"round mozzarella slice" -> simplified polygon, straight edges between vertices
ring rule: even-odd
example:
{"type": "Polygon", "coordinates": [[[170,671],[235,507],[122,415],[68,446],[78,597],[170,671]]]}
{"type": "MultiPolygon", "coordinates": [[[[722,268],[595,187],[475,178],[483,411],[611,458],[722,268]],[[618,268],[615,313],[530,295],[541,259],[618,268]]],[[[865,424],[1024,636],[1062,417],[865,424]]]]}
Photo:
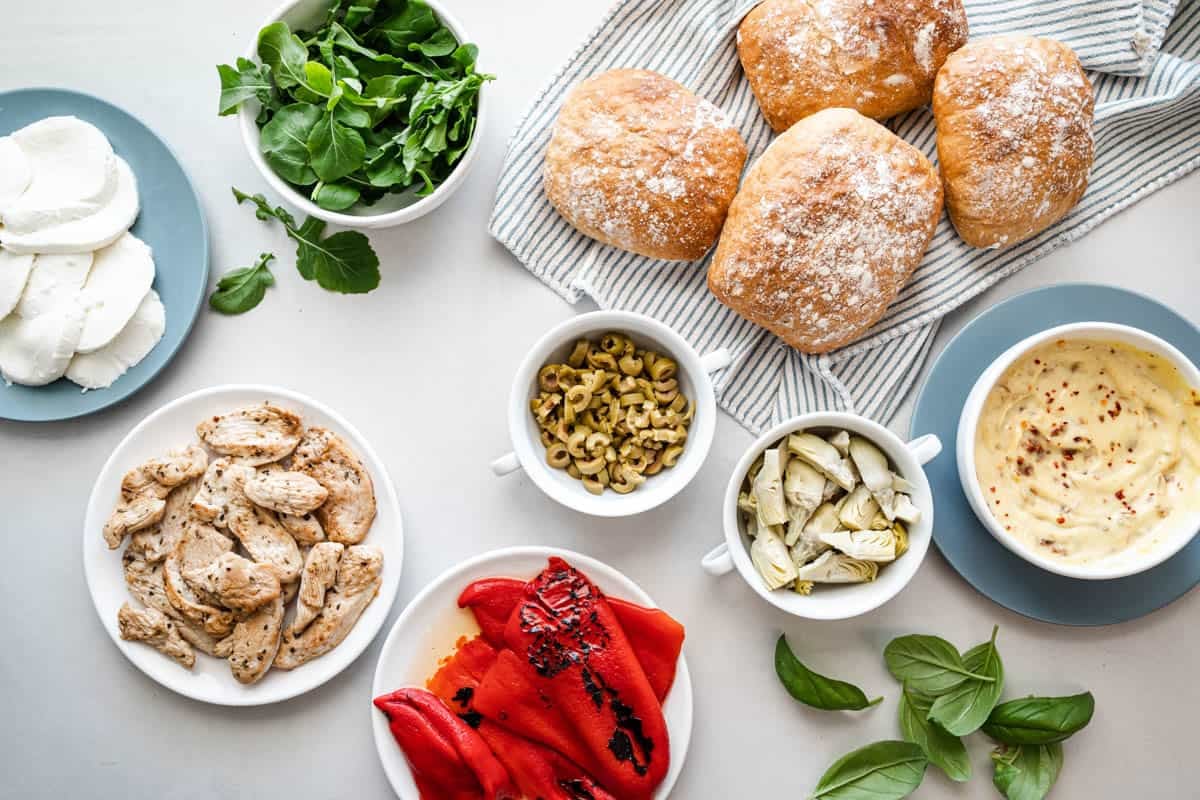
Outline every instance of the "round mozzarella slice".
{"type": "Polygon", "coordinates": [[[31,177],[23,194],[4,212],[4,226],[17,234],[28,234],[43,228],[93,215],[111,200],[117,185],[115,158],[110,142],[98,128],[75,117],[61,116],[45,118],[10,135],[28,160],[31,177]]]}
{"type": "Polygon", "coordinates": [[[132,234],[125,233],[112,244],[95,253],[92,268],[80,296],[86,315],[83,332],[76,349],[82,353],[89,353],[99,349],[114,339],[128,323],[151,287],[156,272],[150,247],[132,234]]]}
{"type": "Polygon", "coordinates": [[[91,215],[60,224],[46,226],[29,233],[21,233],[10,228],[7,222],[0,230],[0,244],[14,253],[47,253],[51,254],[91,252],[105,247],[113,242],[131,227],[138,213],[139,201],[136,180],[127,163],[118,157],[115,161],[117,180],[115,192],[100,209],[91,215]]]}
{"type": "Polygon", "coordinates": [[[90,252],[73,254],[39,255],[35,256],[25,289],[14,312],[26,318],[36,317],[64,302],[77,299],[92,267],[93,256],[90,252]]]}
{"type": "Polygon", "coordinates": [[[129,369],[144,359],[163,336],[165,329],[165,310],[157,293],[152,288],[142,300],[133,316],[125,327],[111,342],[94,352],[76,355],[71,361],[65,374],[67,378],[85,389],[107,388],[129,369]]]}
{"type": "Polygon", "coordinates": [[[71,360],[83,329],[84,311],[77,301],[68,301],[37,317],[29,319],[12,314],[0,321],[0,373],[6,382],[34,386],[41,386],[52,382],[63,376],[71,360]]]}
{"type": "Polygon", "coordinates": [[[14,139],[10,136],[0,137],[0,219],[2,219],[4,209],[13,204],[22,194],[29,184],[31,177],[30,165],[26,156],[14,139]]]}
{"type": "Polygon", "coordinates": [[[0,320],[12,312],[21,298],[31,272],[34,259],[34,255],[19,255],[0,249],[0,320]]]}

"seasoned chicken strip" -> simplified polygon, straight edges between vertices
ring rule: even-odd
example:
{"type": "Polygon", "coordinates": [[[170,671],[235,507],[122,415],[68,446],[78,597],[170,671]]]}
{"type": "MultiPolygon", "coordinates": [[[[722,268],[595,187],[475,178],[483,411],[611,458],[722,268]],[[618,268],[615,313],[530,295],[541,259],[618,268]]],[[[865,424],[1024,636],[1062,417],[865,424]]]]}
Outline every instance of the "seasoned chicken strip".
{"type": "Polygon", "coordinates": [[[165,592],[170,605],[186,618],[203,626],[204,630],[218,638],[225,636],[233,629],[234,621],[233,613],[205,602],[195,594],[182,577],[183,571],[203,567],[233,549],[233,542],[210,525],[193,520],[188,526],[174,551],[165,559],[163,572],[165,592]]]}
{"type": "Polygon", "coordinates": [[[253,560],[273,567],[279,580],[285,583],[293,581],[299,576],[303,561],[297,543],[280,524],[274,513],[261,507],[248,505],[248,507],[237,507],[229,516],[229,530],[238,540],[253,560]]]}
{"type": "Polygon", "coordinates": [[[199,596],[241,614],[250,613],[279,597],[281,593],[280,583],[273,566],[258,564],[232,552],[225,552],[206,566],[182,570],[184,579],[199,596]]]}
{"type": "Polygon", "coordinates": [[[329,496],[323,505],[314,512],[329,540],[349,545],[359,544],[365,537],[376,514],[376,501],[371,477],[362,463],[340,436],[328,430],[315,426],[309,428],[292,458],[292,468],[312,477],[328,490],[329,496]]]}
{"type": "Polygon", "coordinates": [[[334,585],[337,575],[338,563],[344,551],[344,545],[332,542],[324,542],[313,546],[308,555],[302,572],[296,611],[289,633],[294,636],[303,631],[317,616],[324,604],[326,592],[334,585]]]}
{"type": "Polygon", "coordinates": [[[164,584],[163,565],[159,563],[149,563],[131,548],[127,548],[123,557],[125,579],[131,595],[145,607],[154,609],[169,617],[175,624],[181,637],[195,648],[210,655],[226,658],[228,651],[221,653],[220,641],[204,630],[203,626],[184,617],[168,601],[164,584]]]}
{"type": "Polygon", "coordinates": [[[270,668],[278,650],[281,638],[284,613],[284,602],[278,597],[244,620],[238,623],[231,638],[232,649],[228,658],[234,677],[243,684],[253,684],[262,678],[270,668]]]}
{"type": "Polygon", "coordinates": [[[279,470],[260,471],[245,480],[243,490],[247,498],[255,504],[279,513],[300,516],[311,512],[324,503],[328,495],[328,491],[312,477],[303,473],[279,470]]]}
{"type": "Polygon", "coordinates": [[[104,526],[103,535],[110,550],[118,548],[126,535],[146,529],[158,523],[164,517],[166,505],[164,500],[152,494],[142,494],[121,500],[104,526]]]}
{"type": "Polygon", "coordinates": [[[190,505],[200,486],[201,482],[199,478],[192,478],[171,490],[166,499],[163,518],[156,526],[133,533],[128,549],[137,552],[147,561],[157,563],[165,559],[176,546],[191,515],[190,505]]]}
{"type": "Polygon", "coordinates": [[[275,667],[287,670],[295,668],[332,650],[344,640],[362,613],[379,592],[383,559],[379,549],[360,545],[347,548],[342,556],[333,588],[326,596],[324,604],[317,616],[302,633],[288,632],[275,659],[275,667]]]}
{"type": "Polygon", "coordinates": [[[153,647],[190,670],[194,666],[195,656],[191,647],[180,635],[173,622],[161,612],[153,608],[137,610],[124,603],[118,613],[118,623],[121,638],[128,641],[141,641],[153,647]]]}
{"type": "Polygon", "coordinates": [[[312,545],[325,541],[326,537],[323,529],[313,513],[308,513],[301,516],[286,514],[279,514],[279,521],[283,526],[301,546],[312,545]]]}
{"type": "Polygon", "coordinates": [[[300,417],[293,412],[268,403],[244,408],[206,420],[197,426],[197,432],[203,442],[215,451],[223,455],[239,457],[243,462],[252,465],[264,464],[280,460],[292,452],[299,442],[303,433],[303,427],[300,417]]]}
{"type": "Polygon", "coordinates": [[[193,515],[220,528],[228,528],[229,518],[234,510],[248,509],[250,505],[243,492],[243,486],[246,479],[253,474],[253,469],[243,464],[237,463],[226,457],[212,461],[204,474],[200,489],[193,499],[191,505],[193,515]]]}
{"type": "Polygon", "coordinates": [[[169,451],[166,456],[153,458],[125,474],[122,479],[121,492],[123,498],[132,498],[139,495],[150,494],[162,499],[175,487],[200,476],[204,473],[208,463],[207,453],[201,446],[193,444],[186,447],[169,451]]]}

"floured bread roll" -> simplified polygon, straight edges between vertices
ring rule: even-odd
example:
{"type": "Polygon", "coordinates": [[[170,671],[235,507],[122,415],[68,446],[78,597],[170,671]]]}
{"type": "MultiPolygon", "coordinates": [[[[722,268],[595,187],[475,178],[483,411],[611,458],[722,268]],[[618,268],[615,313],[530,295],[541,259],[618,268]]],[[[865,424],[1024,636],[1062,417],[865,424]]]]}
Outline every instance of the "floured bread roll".
{"type": "Polygon", "coordinates": [[[750,169],[732,207],[708,274],[708,286],[717,299],[745,318],[772,331],[793,347],[810,354],[829,351],[854,341],[882,315],[922,259],[940,216],[943,200],[937,174],[925,155],[879,124],[849,109],[829,109],[803,119],[777,138],[750,169]]]}
{"type": "Polygon", "coordinates": [[[558,116],[546,156],[543,185],[551,203],[576,229],[602,242],[652,258],[693,261],[704,256],[718,237],[747,155],[744,142],[721,110],[672,80],[651,71],[622,69],[605,72],[582,82],[570,92],[558,116]]]}
{"type": "Polygon", "coordinates": [[[1085,193],[1094,153],[1092,130],[1094,100],[1090,83],[1071,47],[1054,40],[1011,34],[973,42],[951,55],[937,76],[933,104],[937,128],[937,147],[949,214],[962,239],[975,247],[1002,247],[1028,239],[1063,217],[1085,193]]]}
{"type": "Polygon", "coordinates": [[[846,106],[878,120],[929,104],[935,76],[948,54],[966,43],[969,24],[960,0],[768,0],[755,7],[739,25],[737,43],[739,55],[752,89],[769,124],[778,132],[820,109],[846,106]]]}

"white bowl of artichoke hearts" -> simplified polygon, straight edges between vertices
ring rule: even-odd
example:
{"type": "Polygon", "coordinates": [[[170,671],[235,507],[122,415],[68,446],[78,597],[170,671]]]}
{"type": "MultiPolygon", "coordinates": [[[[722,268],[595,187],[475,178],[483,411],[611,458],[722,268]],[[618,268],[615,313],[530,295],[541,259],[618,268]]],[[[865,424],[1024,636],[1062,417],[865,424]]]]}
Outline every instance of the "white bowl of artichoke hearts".
{"type": "Polygon", "coordinates": [[[816,619],[843,619],[871,611],[893,597],[910,581],[924,557],[931,538],[933,510],[929,485],[921,465],[938,455],[942,446],[935,436],[925,436],[906,444],[882,426],[850,413],[817,413],[791,418],[767,432],[747,451],[735,469],[726,492],[724,514],[726,542],[704,558],[703,567],[716,576],[736,568],[749,585],[768,602],[794,615],[816,619]]]}

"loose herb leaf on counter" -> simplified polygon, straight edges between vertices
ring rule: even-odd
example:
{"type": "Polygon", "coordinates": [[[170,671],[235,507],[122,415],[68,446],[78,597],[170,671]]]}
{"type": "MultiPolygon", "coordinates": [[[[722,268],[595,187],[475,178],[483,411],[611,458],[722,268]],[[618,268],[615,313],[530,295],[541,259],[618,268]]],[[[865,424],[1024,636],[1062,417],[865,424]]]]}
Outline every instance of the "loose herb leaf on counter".
{"type": "Polygon", "coordinates": [[[932,764],[940,768],[953,780],[963,782],[970,778],[972,771],[970,760],[963,744],[959,738],[948,733],[938,724],[929,720],[928,715],[934,699],[913,690],[906,684],[903,688],[898,707],[898,718],[902,734],[906,740],[918,745],[923,749],[932,764]]]}
{"type": "Polygon", "coordinates": [[[297,269],[306,280],[315,280],[322,288],[339,293],[366,293],[376,288],[380,282],[379,260],[365,235],[356,231],[342,231],[323,238],[326,222],[308,216],[302,225],[297,226],[294,217],[281,206],[271,207],[262,194],[250,196],[233,187],[233,193],[238,203],[248,200],[255,205],[257,218],[264,221],[274,218],[283,224],[289,237],[297,243],[297,269]]]}
{"type": "Polygon", "coordinates": [[[275,22],[261,29],[258,40],[259,65],[241,58],[236,66],[218,65],[222,88],[219,114],[230,114],[251,98],[260,101],[260,149],[272,170],[323,208],[341,211],[359,202],[370,205],[389,193],[429,194],[449,176],[470,144],[477,124],[479,91],[493,76],[476,72],[477,46],[460,43],[423,0],[397,0],[348,4],[334,1],[324,22],[314,31],[293,32],[285,22],[275,22]]]}
{"type": "Polygon", "coordinates": [[[1059,697],[1028,697],[1002,703],[993,710],[981,729],[986,735],[999,742],[1012,745],[1035,745],[1061,742],[1088,725],[1094,712],[1094,697],[1089,691],[1078,695],[1059,697]]]}
{"type": "Polygon", "coordinates": [[[1063,765],[1063,752],[1060,742],[1044,745],[1022,745],[1012,746],[1004,745],[995,749],[991,755],[994,769],[993,784],[1007,800],[1043,800],[1049,793],[1060,773],[1063,765]]]}
{"type": "Polygon", "coordinates": [[[812,800],[898,800],[909,795],[921,784],[928,762],[923,750],[916,744],[899,741],[879,741],[845,755],[831,766],[821,778],[811,795],[812,800]]]}
{"type": "Polygon", "coordinates": [[[937,696],[960,685],[969,677],[990,682],[990,677],[977,675],[968,669],[958,651],[953,645],[940,637],[925,635],[909,635],[895,638],[885,648],[884,657],[890,672],[897,680],[907,684],[914,690],[928,695],[937,696]]]}
{"type": "Polygon", "coordinates": [[[257,306],[265,296],[266,289],[274,284],[274,277],[268,266],[268,262],[274,258],[274,254],[263,252],[253,266],[236,269],[225,274],[219,281],[216,288],[209,298],[209,304],[215,310],[221,313],[230,315],[241,314],[257,306]]]}
{"type": "Polygon", "coordinates": [[[960,736],[972,733],[982,726],[998,702],[1003,686],[1003,666],[995,644],[998,627],[994,627],[990,641],[974,647],[964,655],[963,662],[971,676],[954,688],[937,697],[931,707],[928,718],[938,723],[950,734],[960,736]]]}
{"type": "Polygon", "coordinates": [[[784,636],[780,636],[775,653],[775,668],[780,681],[791,696],[803,704],[822,710],[861,710],[875,705],[883,701],[881,696],[870,701],[860,688],[852,684],[821,675],[809,669],[795,657],[784,636]]]}

